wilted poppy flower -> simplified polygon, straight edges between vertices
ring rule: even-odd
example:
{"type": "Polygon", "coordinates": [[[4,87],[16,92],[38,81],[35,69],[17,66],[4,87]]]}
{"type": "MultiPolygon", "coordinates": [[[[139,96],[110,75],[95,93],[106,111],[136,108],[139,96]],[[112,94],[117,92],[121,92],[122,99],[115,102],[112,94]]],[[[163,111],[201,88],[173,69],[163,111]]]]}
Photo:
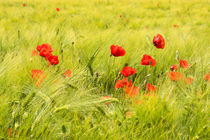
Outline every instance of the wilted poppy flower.
{"type": "Polygon", "coordinates": [[[46,77],[46,74],[45,76],[44,71],[38,69],[36,70],[31,70],[31,75],[32,79],[36,81],[36,86],[39,87],[39,86],[46,77]]]}
{"type": "Polygon", "coordinates": [[[180,73],[175,71],[172,71],[168,73],[168,76],[170,80],[175,81],[179,81],[184,79],[184,78],[180,73]]]}
{"type": "Polygon", "coordinates": [[[203,76],[204,80],[208,81],[209,79],[209,73],[207,73],[203,76]]]}
{"type": "Polygon", "coordinates": [[[57,65],[59,63],[58,56],[53,55],[49,57],[48,60],[49,61],[51,65],[57,65]]]}
{"type": "Polygon", "coordinates": [[[187,84],[192,84],[193,82],[193,78],[186,78],[185,81],[187,84]]]}
{"type": "Polygon", "coordinates": [[[149,92],[156,92],[156,87],[155,86],[148,83],[147,82],[146,90],[149,92]]]}
{"type": "Polygon", "coordinates": [[[188,68],[189,66],[188,62],[185,60],[180,60],[179,63],[180,63],[180,67],[184,68],[188,68]]]}
{"type": "Polygon", "coordinates": [[[12,136],[12,128],[8,128],[7,131],[7,135],[8,137],[12,136]]]}
{"type": "Polygon", "coordinates": [[[16,130],[15,133],[16,136],[18,134],[18,130],[16,130]]]}
{"type": "Polygon", "coordinates": [[[128,66],[125,66],[121,72],[122,75],[126,77],[128,77],[136,73],[138,71],[128,66]]]}
{"type": "Polygon", "coordinates": [[[154,46],[159,49],[164,49],[165,45],[165,41],[163,37],[161,36],[163,35],[157,34],[158,35],[154,36],[153,41],[154,46]]]}
{"type": "Polygon", "coordinates": [[[25,7],[26,5],[27,4],[23,3],[22,6],[25,7]]]}
{"type": "MultiPolygon", "coordinates": [[[[104,100],[112,98],[109,96],[103,96],[105,97],[101,97],[101,100],[104,100]]],[[[109,102],[104,103],[107,105],[108,105],[111,103],[109,102]]]]}
{"type": "Polygon", "coordinates": [[[120,15],[120,19],[122,16],[123,15],[120,15]]]}
{"type": "Polygon", "coordinates": [[[199,92],[198,90],[197,95],[202,96],[202,92],[200,90],[199,92]]]}
{"type": "Polygon", "coordinates": [[[58,8],[56,8],[56,11],[60,11],[60,9],[58,8]]]}
{"type": "Polygon", "coordinates": [[[65,74],[64,72],[64,77],[71,77],[71,72],[68,68],[68,70],[66,70],[65,74]]]}
{"type": "Polygon", "coordinates": [[[137,104],[144,104],[144,101],[142,100],[136,100],[132,103],[137,104]]]}
{"type": "Polygon", "coordinates": [[[132,116],[132,112],[126,112],[126,117],[131,117],[132,116]]]}
{"type": "Polygon", "coordinates": [[[101,97],[101,99],[110,99],[112,97],[108,96],[105,96],[101,97]]]}
{"type": "Polygon", "coordinates": [[[177,25],[173,25],[173,27],[180,27],[177,25]]]}
{"type": "Polygon", "coordinates": [[[110,50],[111,48],[111,54],[116,57],[123,56],[124,56],[126,52],[125,49],[124,49],[120,46],[115,45],[111,45],[110,50]]]}
{"type": "Polygon", "coordinates": [[[150,56],[145,54],[144,56],[143,54],[143,58],[141,60],[141,65],[148,65],[155,66],[156,64],[156,60],[154,59],[150,56]]]}
{"type": "Polygon", "coordinates": [[[178,66],[177,65],[173,65],[170,67],[171,71],[178,70],[178,66]]]}
{"type": "Polygon", "coordinates": [[[138,95],[139,93],[140,88],[133,86],[127,86],[129,87],[125,87],[124,89],[127,95],[132,96],[138,95]]]}
{"type": "Polygon", "coordinates": [[[148,94],[144,94],[143,97],[156,97],[157,95],[153,93],[146,93],[148,94]]]}
{"type": "MultiPolygon", "coordinates": [[[[122,88],[129,85],[128,78],[124,78],[121,80],[117,80],[116,84],[115,85],[116,90],[118,88],[122,88]]],[[[131,82],[130,81],[130,83],[131,83],[131,82]]]]}
{"type": "Polygon", "coordinates": [[[39,53],[35,50],[32,50],[31,53],[32,56],[37,56],[38,54],[39,53]]]}

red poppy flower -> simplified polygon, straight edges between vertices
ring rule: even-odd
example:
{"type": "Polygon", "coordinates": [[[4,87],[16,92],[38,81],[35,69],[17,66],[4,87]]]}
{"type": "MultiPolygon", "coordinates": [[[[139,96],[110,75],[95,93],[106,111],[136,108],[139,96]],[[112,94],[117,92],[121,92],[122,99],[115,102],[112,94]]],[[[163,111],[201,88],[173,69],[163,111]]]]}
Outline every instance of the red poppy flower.
{"type": "Polygon", "coordinates": [[[188,62],[185,60],[180,60],[179,63],[180,63],[180,67],[184,68],[188,68],[189,66],[188,62]]]}
{"type": "Polygon", "coordinates": [[[36,49],[38,49],[36,50],[40,52],[40,56],[45,57],[46,60],[48,60],[48,57],[52,55],[51,52],[53,52],[53,51],[52,47],[48,44],[41,44],[43,45],[38,45],[36,49]]]}
{"type": "Polygon", "coordinates": [[[118,88],[122,88],[128,85],[128,78],[124,78],[121,80],[117,80],[116,84],[115,85],[116,90],[118,88]]]}
{"type": "Polygon", "coordinates": [[[38,88],[39,86],[46,77],[46,74],[45,76],[44,71],[38,69],[36,70],[31,70],[31,75],[32,79],[36,81],[36,83],[35,83],[38,88]]]}
{"type": "Polygon", "coordinates": [[[144,56],[143,54],[143,58],[141,60],[141,65],[148,65],[155,66],[156,64],[156,60],[154,59],[150,56],[145,54],[144,56]]]}
{"type": "Polygon", "coordinates": [[[146,87],[146,90],[149,92],[156,92],[156,87],[155,86],[148,83],[146,87]]]}
{"type": "Polygon", "coordinates": [[[59,8],[55,8],[57,9],[55,10],[59,12],[61,10],[59,8]]]}
{"type": "Polygon", "coordinates": [[[120,19],[122,16],[123,15],[120,15],[120,19]]]}
{"type": "Polygon", "coordinates": [[[171,71],[178,70],[178,66],[177,65],[173,65],[170,67],[171,71]]]}
{"type": "Polygon", "coordinates": [[[185,81],[187,84],[192,84],[194,79],[192,78],[186,78],[185,81]]]}
{"type": "Polygon", "coordinates": [[[154,36],[153,41],[154,46],[159,49],[164,49],[165,45],[165,41],[163,37],[161,36],[163,35],[157,34],[158,35],[154,36]]]}
{"type": "Polygon", "coordinates": [[[31,75],[32,79],[36,80],[40,78],[44,73],[44,71],[38,69],[36,70],[31,70],[31,75]]]}
{"type": "Polygon", "coordinates": [[[173,27],[180,27],[177,25],[173,25],[173,27]]]}
{"type": "Polygon", "coordinates": [[[209,73],[206,73],[203,78],[204,78],[204,80],[208,81],[209,79],[209,73]]]}
{"type": "Polygon", "coordinates": [[[38,52],[39,50],[39,53],[42,47],[42,45],[37,45],[36,49],[37,49],[38,52]]]}
{"type": "Polygon", "coordinates": [[[38,54],[39,53],[35,50],[32,50],[31,53],[32,56],[37,56],[38,54]]]}
{"type": "Polygon", "coordinates": [[[23,3],[22,6],[25,7],[26,5],[27,4],[23,3]]]}
{"type": "Polygon", "coordinates": [[[115,85],[116,90],[117,88],[121,88],[129,86],[132,86],[131,80],[130,82],[128,82],[128,78],[124,78],[121,80],[117,80],[116,84],[115,85]]]}
{"type": "Polygon", "coordinates": [[[71,72],[68,68],[68,70],[66,70],[65,74],[64,72],[64,77],[71,77],[71,72]]]}
{"type": "Polygon", "coordinates": [[[51,65],[55,65],[59,63],[58,56],[52,55],[48,58],[48,62],[49,61],[51,65]]]}
{"type": "Polygon", "coordinates": [[[48,57],[47,56],[49,57],[51,54],[51,52],[45,48],[43,48],[42,50],[41,48],[40,55],[40,56],[44,57],[48,57]]]}
{"type": "Polygon", "coordinates": [[[131,96],[135,96],[139,94],[139,92],[140,88],[133,86],[127,86],[129,87],[125,87],[124,89],[127,95],[131,96]]]}
{"type": "Polygon", "coordinates": [[[50,57],[54,55],[51,53],[47,53],[45,57],[45,58],[48,62],[49,58],[50,57]]]}
{"type": "Polygon", "coordinates": [[[125,49],[124,49],[120,46],[115,45],[111,45],[110,50],[111,48],[111,54],[116,57],[123,56],[124,56],[126,52],[125,49]]]}
{"type": "Polygon", "coordinates": [[[53,51],[52,47],[48,44],[41,44],[43,45],[38,45],[36,49],[38,49],[36,50],[40,52],[43,48],[44,49],[50,51],[48,52],[53,52],[53,51]]]}
{"type": "Polygon", "coordinates": [[[125,66],[121,72],[122,75],[123,73],[123,76],[128,77],[136,73],[138,71],[128,66],[125,66]]]}
{"type": "Polygon", "coordinates": [[[175,71],[172,71],[168,73],[168,76],[170,80],[175,81],[179,81],[184,79],[184,78],[180,73],[175,71]]]}

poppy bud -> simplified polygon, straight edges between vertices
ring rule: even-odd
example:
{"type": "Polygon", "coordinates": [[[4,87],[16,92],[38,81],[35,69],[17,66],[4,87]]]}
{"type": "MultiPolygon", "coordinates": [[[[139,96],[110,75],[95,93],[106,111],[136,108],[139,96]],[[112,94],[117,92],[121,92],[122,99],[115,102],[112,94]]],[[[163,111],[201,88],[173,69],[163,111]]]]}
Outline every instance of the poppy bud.
{"type": "Polygon", "coordinates": [[[128,63],[125,63],[124,66],[128,66],[128,63]]]}

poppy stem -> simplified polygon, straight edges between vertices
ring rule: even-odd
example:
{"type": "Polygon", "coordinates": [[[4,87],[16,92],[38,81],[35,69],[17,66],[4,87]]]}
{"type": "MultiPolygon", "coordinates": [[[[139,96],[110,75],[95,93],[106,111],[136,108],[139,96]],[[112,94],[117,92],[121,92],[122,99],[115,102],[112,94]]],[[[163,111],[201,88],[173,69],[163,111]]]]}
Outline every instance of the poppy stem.
{"type": "Polygon", "coordinates": [[[61,48],[61,59],[63,63],[63,48],[61,48]]]}

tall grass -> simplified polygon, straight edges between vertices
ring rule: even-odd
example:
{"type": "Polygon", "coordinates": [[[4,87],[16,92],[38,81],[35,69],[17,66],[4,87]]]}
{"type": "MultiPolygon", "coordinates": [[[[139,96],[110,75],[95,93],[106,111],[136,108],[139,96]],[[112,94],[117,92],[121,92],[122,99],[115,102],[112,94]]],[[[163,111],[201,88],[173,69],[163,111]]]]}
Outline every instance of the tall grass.
{"type": "Polygon", "coordinates": [[[140,0],[90,0],[86,1],[78,0],[50,0],[46,1],[38,0],[27,1],[11,0],[0,1],[0,121],[0,139],[122,139],[141,139],[145,140],[160,139],[194,139],[209,139],[209,83],[202,78],[205,73],[209,73],[210,65],[209,41],[210,25],[209,0],[182,0],[178,1],[166,0],[150,0],[146,1],[140,0]],[[124,78],[118,74],[126,64],[138,70],[136,76],[130,76],[135,85],[141,88],[140,95],[134,98],[126,97],[123,90],[116,90],[114,87],[116,80],[124,78]],[[31,50],[35,49],[37,44],[50,43],[54,49],[54,54],[59,56],[60,64],[48,67],[47,62],[39,56],[31,57],[31,50]],[[194,79],[193,84],[178,83],[170,81],[167,76],[172,64],[178,64],[178,59],[186,59],[189,63],[191,68],[179,70],[183,75],[194,79]],[[30,74],[32,69],[40,69],[45,71],[46,78],[41,85],[37,88],[30,74]],[[164,50],[157,50],[152,43],[153,36],[158,33],[162,34],[167,42],[164,50]],[[110,57],[110,48],[112,44],[123,46],[126,50],[126,56],[117,58],[110,57]],[[146,67],[139,64],[143,54],[149,54],[157,60],[156,67],[146,67]],[[146,97],[142,95],[146,93],[145,86],[148,82],[157,86],[156,97],[146,97]],[[68,69],[72,70],[72,77],[64,78],[63,73],[68,69]],[[111,96],[111,98],[103,100],[102,96],[111,96]],[[58,13],[55,8],[61,8],[58,13]],[[125,115],[130,111],[132,115],[125,115]],[[21,5],[25,3],[25,8],[21,5]],[[176,24],[178,28],[172,26],[176,24]],[[134,103],[139,100],[139,104],[134,103]]]}

